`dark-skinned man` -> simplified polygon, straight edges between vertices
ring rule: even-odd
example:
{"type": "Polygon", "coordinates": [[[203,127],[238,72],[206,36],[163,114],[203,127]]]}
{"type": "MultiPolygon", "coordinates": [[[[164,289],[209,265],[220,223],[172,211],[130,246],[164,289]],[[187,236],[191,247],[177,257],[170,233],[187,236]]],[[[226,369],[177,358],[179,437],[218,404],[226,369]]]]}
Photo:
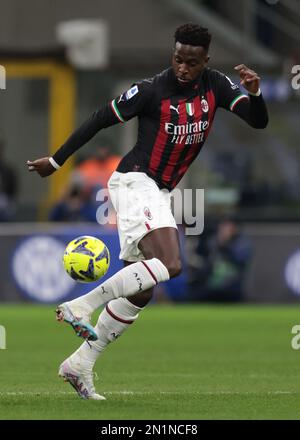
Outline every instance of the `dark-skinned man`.
{"type": "Polygon", "coordinates": [[[211,128],[216,110],[218,106],[234,113],[253,127],[259,129],[265,128],[268,122],[267,110],[259,87],[260,79],[258,74],[243,64],[234,67],[240,77],[240,82],[248,92],[247,96],[224,74],[206,67],[209,60],[208,53],[211,37],[207,29],[195,24],[188,23],[179,27],[175,33],[175,44],[171,67],[149,79],[133,84],[130,89],[93,114],[82,126],[77,129],[52,157],[48,157],[26,162],[30,171],[35,171],[42,177],[49,176],[63,165],[69,156],[91,139],[99,130],[138,117],[139,123],[137,142],[130,152],[124,156],[108,183],[109,193],[118,217],[118,228],[121,250],[120,255],[125,267],[86,295],[57,307],[57,319],[70,323],[79,335],[90,340],[85,342],[68,358],[61,365],[58,373],[74,386],[80,397],[99,400],[105,398],[96,393],[93,382],[92,369],[97,359],[109,343],[113,341],[135,322],[140,312],[151,299],[154,285],[181,274],[181,261],[177,226],[170,208],[170,193],[176,186],[200,151],[211,128]],[[95,329],[90,324],[90,315],[103,304],[107,304],[100,315],[95,329]]]}

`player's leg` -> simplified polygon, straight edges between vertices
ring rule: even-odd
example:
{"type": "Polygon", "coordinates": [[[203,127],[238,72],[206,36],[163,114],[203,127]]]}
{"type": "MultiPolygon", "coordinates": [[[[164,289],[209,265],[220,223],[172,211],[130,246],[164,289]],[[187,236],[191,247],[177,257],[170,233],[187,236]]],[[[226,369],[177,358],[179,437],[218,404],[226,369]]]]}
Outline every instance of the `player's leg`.
{"type": "MultiPolygon", "coordinates": [[[[119,297],[129,297],[136,293],[140,293],[153,287],[160,282],[169,280],[169,278],[175,276],[179,273],[178,266],[173,266],[175,263],[171,257],[167,257],[167,251],[165,252],[164,261],[171,264],[167,267],[160,259],[154,256],[148,259],[136,262],[125,267],[106,280],[90,292],[72,301],[73,308],[78,305],[92,312],[104,304],[119,297]]],[[[171,243],[169,243],[168,248],[171,252],[171,243]]],[[[157,233],[157,231],[152,231],[150,235],[157,233]]],[[[170,229],[165,227],[165,230],[170,229]]],[[[175,235],[176,230],[173,231],[175,235]]]]}
{"type": "Polygon", "coordinates": [[[83,329],[82,323],[89,318],[90,313],[106,301],[107,305],[101,313],[94,331],[95,340],[88,343],[83,343],[80,348],[63,363],[59,371],[65,378],[68,371],[71,376],[67,379],[77,390],[79,395],[83,387],[91,398],[96,398],[92,378],[92,368],[97,358],[111,341],[123,333],[137,318],[139,313],[151,298],[153,288],[158,282],[168,280],[171,276],[175,276],[179,273],[180,267],[176,258],[169,257],[168,252],[173,256],[179,255],[176,224],[169,207],[170,202],[167,196],[160,192],[156,184],[146,176],[141,173],[129,173],[125,175],[117,172],[110,185],[110,193],[118,214],[118,228],[121,249],[120,258],[132,262],[88,294],[67,304],[71,306],[74,313],[78,310],[77,320],[83,329]],[[119,187],[132,189],[126,203],[118,207],[117,201],[124,199],[123,194],[118,191],[119,187]],[[164,254],[158,246],[158,242],[161,238],[161,234],[154,232],[159,228],[164,228],[165,232],[164,244],[167,250],[164,254]],[[155,246],[151,247],[143,237],[148,234],[152,236],[155,246]],[[151,193],[158,206],[152,206],[147,197],[151,193]],[[145,204],[148,200],[150,208],[145,215],[145,204]],[[167,266],[160,259],[155,257],[156,252],[161,255],[167,266]],[[142,261],[142,246],[146,254],[146,260],[142,261]],[[178,249],[171,249],[175,243],[178,249]],[[134,196],[137,191],[140,197],[134,196]],[[137,248],[139,241],[141,248],[137,248]],[[146,215],[150,211],[150,216],[146,215]]]}
{"type": "MultiPolygon", "coordinates": [[[[96,393],[93,381],[93,375],[92,371],[96,361],[110,343],[114,341],[118,338],[135,322],[138,317],[140,312],[152,297],[152,288],[139,294],[141,297],[137,300],[140,304],[140,306],[134,304],[127,299],[121,297],[117,299],[111,300],[101,312],[94,330],[97,336],[97,341],[85,342],[68,358],[61,364],[59,371],[59,375],[69,382],[76,390],[79,396],[86,399],[104,400],[104,397],[96,393]]],[[[133,263],[123,261],[125,266],[133,263]]]]}
{"type": "Polygon", "coordinates": [[[80,397],[99,400],[104,397],[99,395],[95,392],[93,380],[93,368],[95,363],[98,358],[104,351],[110,343],[114,341],[122,335],[135,321],[138,317],[141,309],[131,303],[125,298],[118,298],[109,302],[101,312],[94,330],[98,336],[96,341],[85,342],[61,364],[59,371],[59,375],[65,378],[76,390],[80,397]]]}
{"type": "MultiPolygon", "coordinates": [[[[111,342],[120,336],[137,318],[139,313],[148,303],[152,297],[154,288],[153,287],[126,298],[120,297],[109,302],[101,313],[98,320],[95,330],[98,338],[97,341],[91,343],[94,354],[84,345],[81,351],[90,360],[92,368],[98,356],[106,347],[111,342]]],[[[145,237],[141,239],[138,247],[146,258],[159,258],[166,266],[171,276],[175,276],[179,274],[181,270],[180,250],[178,232],[176,228],[161,228],[149,232],[145,237]]],[[[133,263],[124,261],[125,268],[133,263]]]]}
{"type": "Polygon", "coordinates": [[[168,269],[159,259],[155,257],[147,260],[137,262],[125,267],[87,294],[80,297],[70,302],[61,305],[56,309],[58,320],[64,320],[72,325],[78,335],[91,340],[96,339],[89,322],[89,318],[92,313],[103,304],[120,297],[129,297],[137,293],[139,294],[153,287],[160,282],[168,280],[170,276],[168,269]]]}
{"type": "MultiPolygon", "coordinates": [[[[182,266],[180,254],[180,248],[178,230],[170,227],[159,228],[149,232],[148,234],[141,239],[138,245],[147,261],[152,258],[157,258],[164,264],[168,271],[171,278],[179,275],[182,269],[182,266]]],[[[154,288],[128,297],[128,300],[138,307],[143,307],[151,300],[154,288]]]]}
{"type": "Polygon", "coordinates": [[[136,262],[126,266],[107,280],[102,283],[89,293],[71,302],[74,307],[77,303],[91,311],[95,310],[103,304],[108,302],[121,296],[125,297],[129,297],[135,294],[139,294],[154,287],[159,282],[166,281],[170,278],[177,276],[181,271],[181,265],[178,230],[172,227],[163,227],[151,231],[141,239],[138,246],[146,260],[136,262]]]}
{"type": "MultiPolygon", "coordinates": [[[[130,302],[138,307],[143,308],[150,302],[153,296],[154,287],[144,291],[137,294],[132,295],[132,296],[127,298],[129,302],[130,302]]],[[[129,265],[134,264],[132,262],[124,261],[124,265],[125,267],[129,265]]]]}
{"type": "MultiPolygon", "coordinates": [[[[118,338],[135,322],[139,315],[139,314],[151,299],[153,292],[153,287],[136,295],[136,301],[130,301],[130,298],[119,297],[108,302],[100,314],[96,325],[94,329],[97,335],[97,340],[93,341],[89,344],[95,354],[91,356],[91,350],[87,349],[88,345],[84,344],[86,357],[93,363],[101,352],[105,349],[108,344],[118,338]]],[[[134,263],[124,261],[124,267],[134,263]]]]}
{"type": "Polygon", "coordinates": [[[181,270],[179,247],[178,232],[176,228],[167,227],[165,228],[159,228],[149,232],[145,237],[140,240],[139,247],[146,258],[146,260],[136,262],[125,267],[87,294],[80,297],[69,303],[65,303],[58,307],[57,312],[59,320],[64,320],[71,324],[78,335],[90,340],[96,340],[97,338],[90,324],[90,316],[94,310],[114,299],[121,297],[129,298],[133,295],[138,294],[132,301],[143,306],[144,302],[144,297],[148,297],[149,293],[139,297],[137,296],[152,288],[157,284],[179,274],[181,270]]]}
{"type": "MultiPolygon", "coordinates": [[[[99,316],[98,321],[94,329],[98,339],[89,343],[85,342],[60,366],[59,374],[71,383],[81,397],[100,400],[104,397],[96,394],[93,382],[93,375],[92,371],[96,361],[110,343],[114,341],[126,331],[135,321],[138,317],[140,312],[152,298],[153,291],[153,287],[138,293],[127,298],[121,297],[112,300],[108,303],[99,316]]],[[[181,269],[179,246],[178,231],[174,228],[160,228],[152,231],[140,240],[139,247],[146,258],[149,258],[158,256],[165,264],[171,276],[177,276],[181,269]]],[[[125,267],[134,267],[135,263],[126,262],[125,267]]]]}
{"type": "Polygon", "coordinates": [[[118,229],[121,250],[120,258],[127,261],[136,261],[132,264],[128,265],[106,280],[89,293],[58,307],[58,319],[67,321],[71,324],[79,336],[92,340],[97,338],[89,322],[89,317],[93,311],[102,305],[120,297],[129,298],[134,295],[138,295],[131,300],[138,306],[144,307],[144,292],[152,288],[161,281],[165,281],[179,274],[181,267],[179,253],[179,244],[176,223],[170,209],[170,194],[158,188],[155,182],[143,173],[114,173],[109,183],[110,195],[114,206],[118,214],[118,229]]]}
{"type": "MultiPolygon", "coordinates": [[[[90,367],[92,368],[97,358],[110,342],[118,338],[137,318],[139,313],[148,303],[151,299],[153,294],[153,287],[126,298],[120,297],[109,302],[101,313],[98,320],[95,330],[98,338],[96,342],[91,342],[92,352],[85,343],[79,351],[90,363],[90,367]]],[[[163,261],[171,276],[178,275],[181,270],[181,264],[178,231],[174,228],[160,228],[152,231],[140,240],[139,247],[145,257],[150,259],[155,257],[163,261]]],[[[130,262],[124,262],[125,267],[134,264],[130,262]]]]}

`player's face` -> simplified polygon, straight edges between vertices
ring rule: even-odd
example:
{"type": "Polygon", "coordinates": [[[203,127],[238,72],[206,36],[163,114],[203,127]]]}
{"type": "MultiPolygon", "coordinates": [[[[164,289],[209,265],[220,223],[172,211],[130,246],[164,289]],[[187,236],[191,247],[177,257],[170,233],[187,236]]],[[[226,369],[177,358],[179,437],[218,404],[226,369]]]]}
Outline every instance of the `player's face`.
{"type": "Polygon", "coordinates": [[[178,82],[180,85],[185,86],[195,79],[199,75],[206,65],[209,59],[206,50],[200,46],[196,46],[186,45],[176,42],[172,61],[172,65],[178,82]]]}

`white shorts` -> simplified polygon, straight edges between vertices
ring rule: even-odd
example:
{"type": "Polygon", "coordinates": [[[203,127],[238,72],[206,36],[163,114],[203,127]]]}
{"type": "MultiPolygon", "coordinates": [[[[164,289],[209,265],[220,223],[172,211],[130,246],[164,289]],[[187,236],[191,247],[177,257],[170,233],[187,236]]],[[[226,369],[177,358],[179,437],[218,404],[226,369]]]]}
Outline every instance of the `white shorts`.
{"type": "Polygon", "coordinates": [[[170,227],[178,229],[171,210],[170,192],[166,190],[160,190],[155,181],[144,173],[134,172],[122,173],[115,171],[112,175],[108,182],[108,187],[111,200],[114,207],[117,213],[117,224],[121,251],[119,257],[120,259],[132,262],[143,260],[144,257],[138,246],[139,241],[148,233],[157,228],[170,227]]]}

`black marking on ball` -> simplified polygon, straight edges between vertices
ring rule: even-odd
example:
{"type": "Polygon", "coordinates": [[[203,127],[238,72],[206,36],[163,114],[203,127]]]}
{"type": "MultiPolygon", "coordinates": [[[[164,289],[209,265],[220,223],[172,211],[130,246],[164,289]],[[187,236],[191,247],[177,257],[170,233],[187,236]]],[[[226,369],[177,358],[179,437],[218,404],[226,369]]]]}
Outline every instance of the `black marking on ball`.
{"type": "Polygon", "coordinates": [[[93,257],[96,255],[93,252],[86,248],[86,246],[88,242],[86,241],[84,241],[84,242],[77,246],[72,252],[73,253],[78,253],[83,254],[93,257]]]}
{"type": "Polygon", "coordinates": [[[70,275],[72,279],[76,280],[74,281],[80,280],[84,281],[84,278],[82,277],[78,274],[77,274],[73,268],[72,266],[71,268],[70,275]]]}
{"type": "Polygon", "coordinates": [[[106,260],[107,265],[109,261],[109,256],[108,251],[106,247],[107,246],[105,246],[102,252],[97,256],[95,260],[96,262],[100,261],[105,258],[106,260]]]}
{"type": "Polygon", "coordinates": [[[81,275],[82,275],[90,279],[95,279],[94,268],[94,264],[93,259],[90,259],[87,271],[81,270],[79,271],[81,275]]]}

